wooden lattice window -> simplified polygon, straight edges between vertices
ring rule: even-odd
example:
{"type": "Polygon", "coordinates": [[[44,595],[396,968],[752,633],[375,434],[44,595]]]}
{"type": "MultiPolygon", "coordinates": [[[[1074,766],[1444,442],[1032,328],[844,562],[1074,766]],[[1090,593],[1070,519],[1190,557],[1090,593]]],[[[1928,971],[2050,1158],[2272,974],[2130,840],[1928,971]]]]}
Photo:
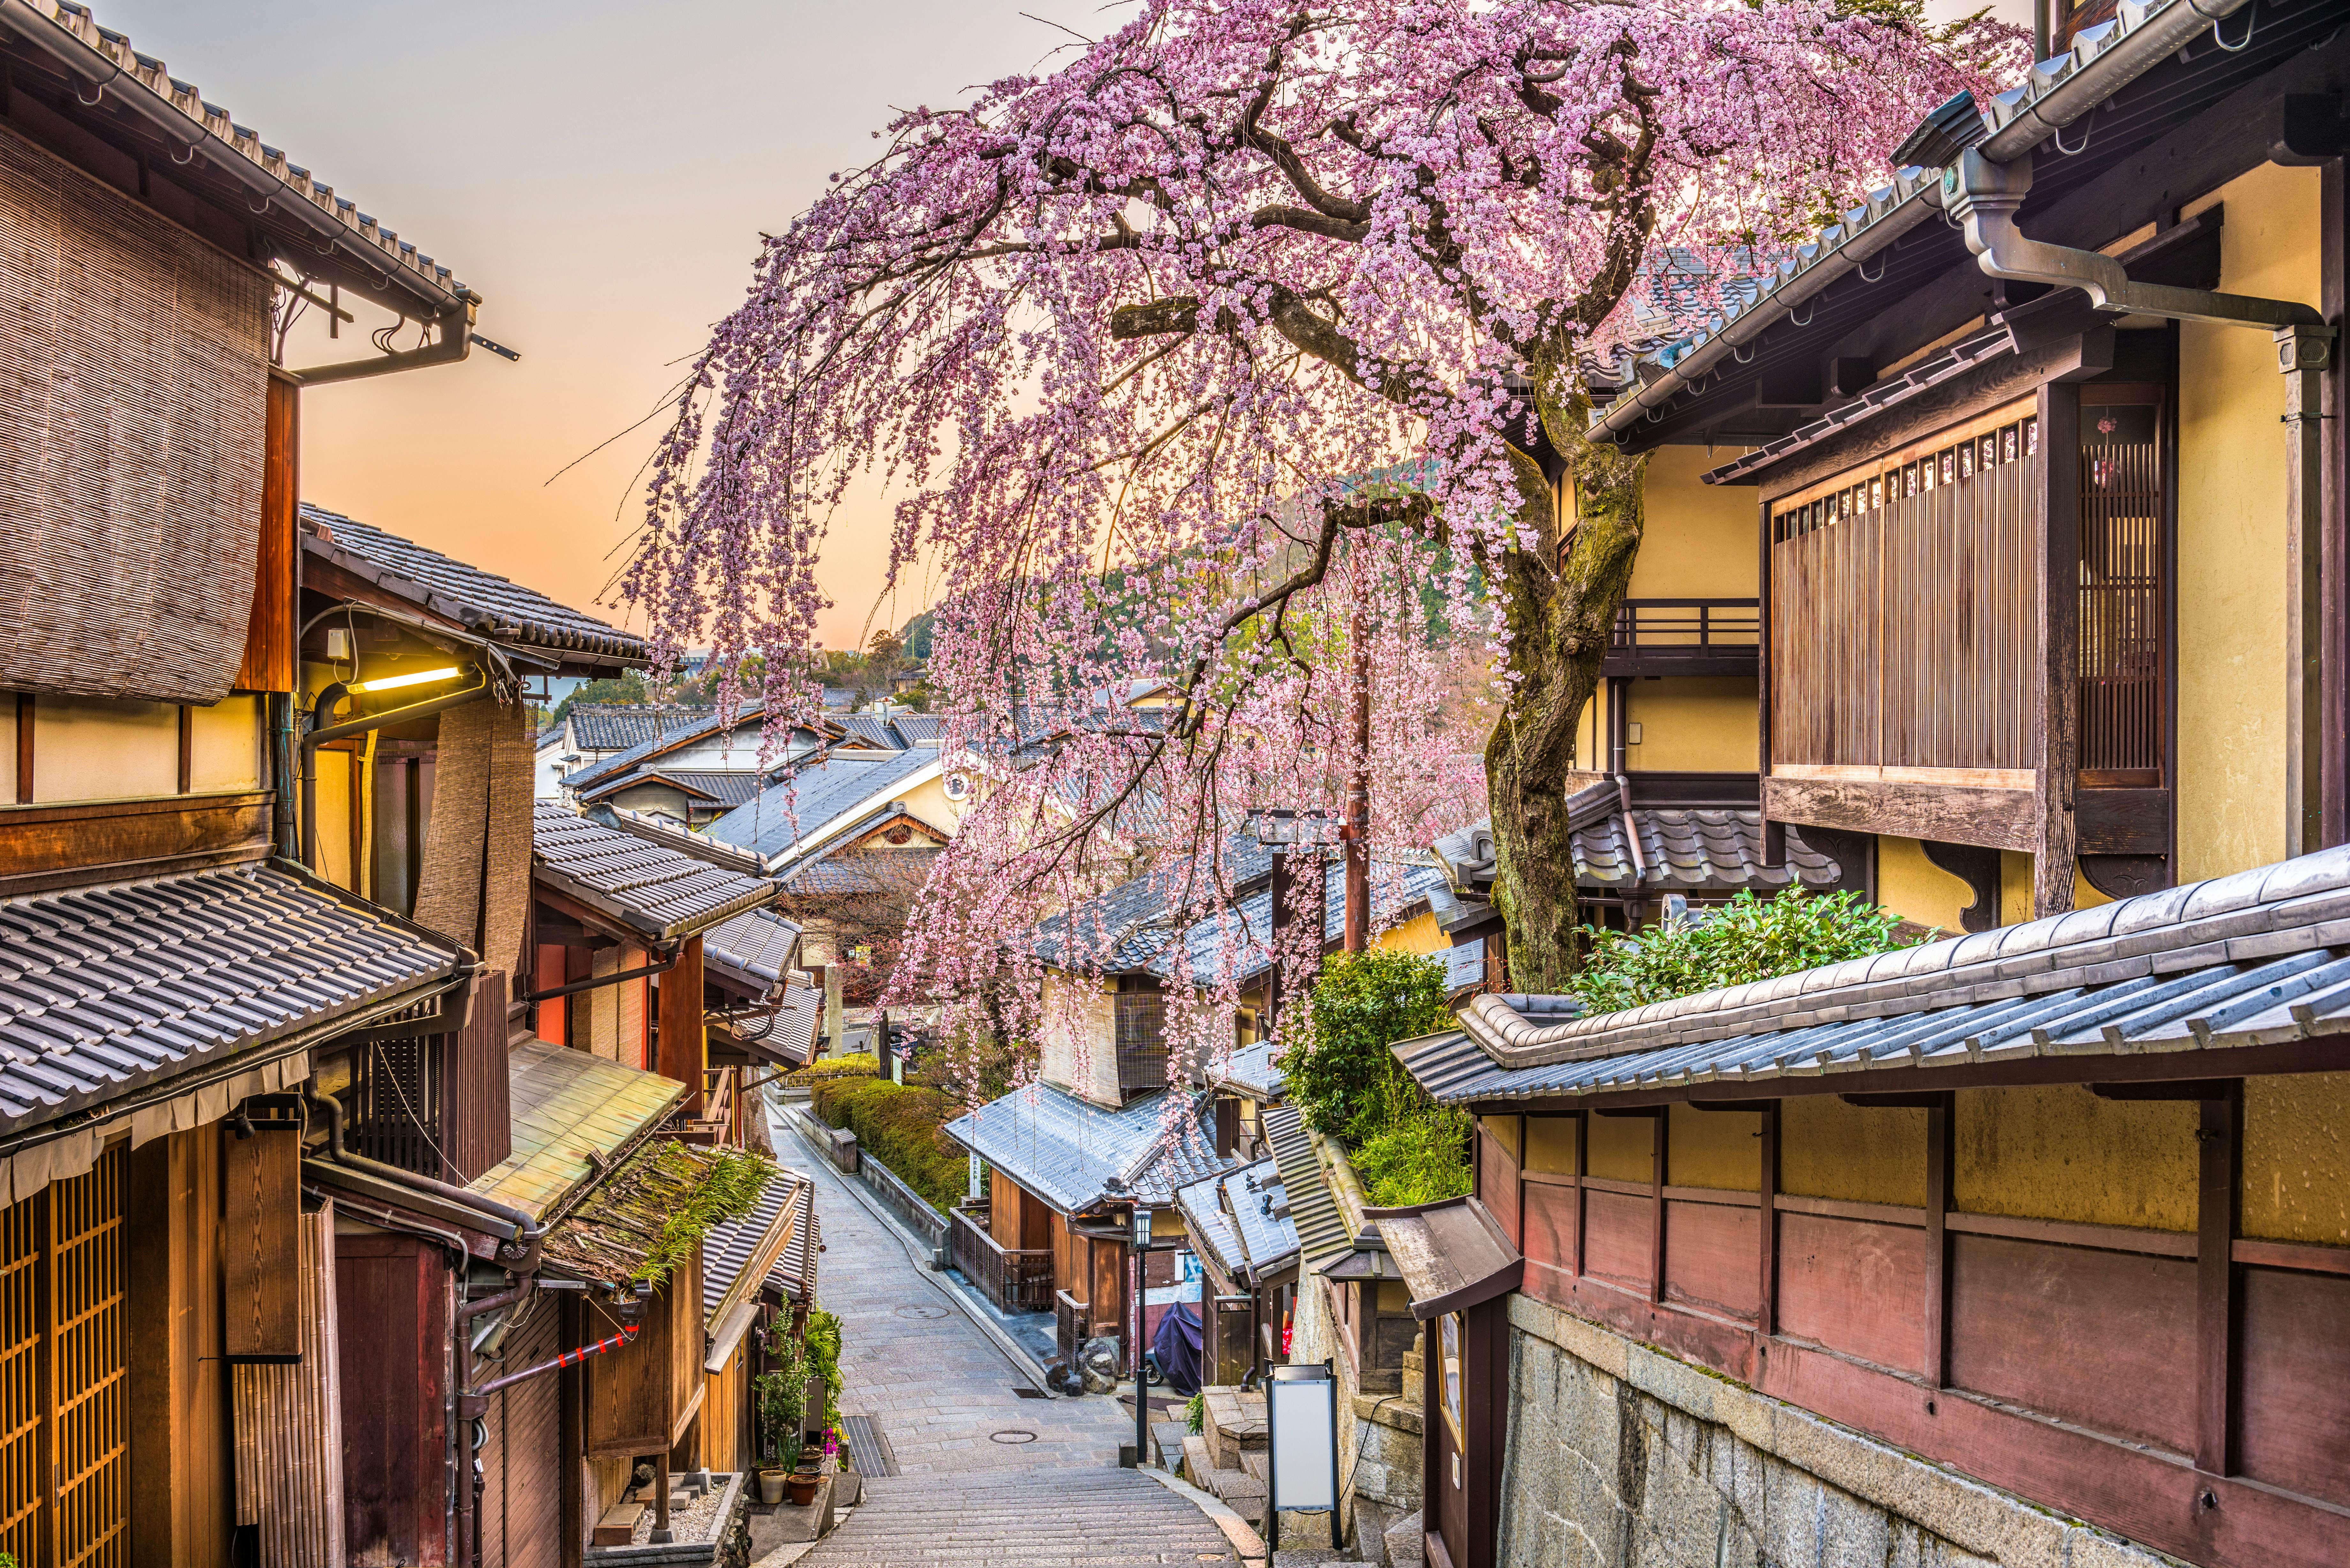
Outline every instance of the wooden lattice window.
{"type": "Polygon", "coordinates": [[[2086,387],[2081,393],[2080,448],[2079,765],[2082,784],[2158,787],[2162,782],[2167,726],[2167,546],[2161,432],[2161,389],[2154,387],[2086,387]]]}
{"type": "Polygon", "coordinates": [[[121,1201],[121,1151],[105,1154],[90,1171],[0,1211],[0,1546],[22,1563],[57,1563],[62,1568],[115,1568],[128,1561],[128,1448],[126,1337],[121,1201]]]}

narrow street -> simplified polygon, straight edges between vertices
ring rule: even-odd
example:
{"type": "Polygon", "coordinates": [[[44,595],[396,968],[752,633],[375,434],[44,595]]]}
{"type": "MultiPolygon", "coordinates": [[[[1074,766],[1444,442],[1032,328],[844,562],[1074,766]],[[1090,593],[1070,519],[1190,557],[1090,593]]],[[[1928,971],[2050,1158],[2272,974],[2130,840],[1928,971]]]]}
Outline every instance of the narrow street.
{"type": "Polygon", "coordinates": [[[815,1178],[825,1247],[819,1271],[821,1300],[843,1323],[843,1418],[870,1417],[896,1474],[867,1474],[863,1501],[837,1531],[796,1561],[808,1568],[939,1563],[1035,1568],[1237,1562],[1231,1543],[1214,1521],[1149,1476],[1117,1467],[1119,1444],[1133,1440],[1128,1408],[1106,1397],[1045,1397],[958,1307],[908,1238],[866,1206],[855,1182],[829,1168],[785,1125],[772,1129],[779,1158],[815,1178]]]}

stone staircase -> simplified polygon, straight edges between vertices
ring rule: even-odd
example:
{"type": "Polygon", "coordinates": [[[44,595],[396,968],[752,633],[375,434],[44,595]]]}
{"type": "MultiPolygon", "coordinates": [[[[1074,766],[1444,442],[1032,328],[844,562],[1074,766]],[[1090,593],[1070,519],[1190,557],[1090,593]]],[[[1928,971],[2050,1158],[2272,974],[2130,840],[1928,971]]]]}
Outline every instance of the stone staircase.
{"type": "Polygon", "coordinates": [[[1159,1568],[1165,1564],[1237,1564],[1240,1559],[1223,1531],[1195,1505],[1139,1471],[1103,1468],[1044,1468],[866,1478],[862,1503],[842,1525],[798,1561],[801,1568],[1159,1568]]]}

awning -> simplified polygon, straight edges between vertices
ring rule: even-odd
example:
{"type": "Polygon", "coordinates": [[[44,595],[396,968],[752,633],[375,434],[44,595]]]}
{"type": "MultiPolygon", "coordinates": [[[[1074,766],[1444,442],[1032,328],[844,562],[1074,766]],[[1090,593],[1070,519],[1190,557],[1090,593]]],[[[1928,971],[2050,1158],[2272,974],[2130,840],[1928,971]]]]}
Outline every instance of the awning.
{"type": "Polygon", "coordinates": [[[1375,1221],[1390,1259],[1411,1293],[1413,1316],[1423,1321],[1471,1307],[1519,1287],[1524,1260],[1496,1221],[1475,1197],[1464,1197],[1409,1208],[1366,1210],[1366,1218],[1375,1221]]]}
{"type": "Polygon", "coordinates": [[[589,1053],[527,1039],[514,1047],[508,1057],[513,1147],[508,1158],[470,1184],[470,1190],[541,1217],[559,1208],[574,1190],[601,1171],[614,1155],[663,1118],[684,1096],[686,1085],[660,1075],[630,1068],[589,1053]]]}

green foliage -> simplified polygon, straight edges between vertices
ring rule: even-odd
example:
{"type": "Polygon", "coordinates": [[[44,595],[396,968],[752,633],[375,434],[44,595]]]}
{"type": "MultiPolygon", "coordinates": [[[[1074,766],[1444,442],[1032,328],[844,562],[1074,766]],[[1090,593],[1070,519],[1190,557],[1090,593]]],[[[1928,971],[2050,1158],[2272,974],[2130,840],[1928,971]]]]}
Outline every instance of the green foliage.
{"type": "Polygon", "coordinates": [[[841,1422],[838,1402],[843,1385],[840,1365],[843,1339],[840,1320],[834,1314],[820,1308],[810,1308],[803,1334],[806,1367],[805,1376],[823,1377],[826,1385],[826,1407],[823,1413],[827,1430],[839,1432],[841,1422]]]}
{"type": "Polygon", "coordinates": [[[1350,1150],[1350,1161],[1371,1205],[1385,1208],[1424,1204],[1469,1194],[1473,1181],[1468,1151],[1472,1122],[1467,1112],[1437,1106],[1401,1072],[1382,1086],[1362,1121],[1362,1137],[1350,1150]]]}
{"type": "Polygon", "coordinates": [[[869,1053],[822,1058],[786,1075],[781,1081],[789,1087],[810,1086],[843,1078],[868,1078],[876,1076],[879,1070],[878,1056],[869,1053]]]}
{"type": "Polygon", "coordinates": [[[594,704],[647,705],[652,700],[641,672],[629,670],[619,676],[590,680],[577,689],[557,704],[546,722],[552,723],[564,720],[576,704],[594,704]]]}
{"type": "MultiPolygon", "coordinates": [[[[747,1216],[755,1207],[767,1181],[776,1173],[775,1164],[760,1155],[745,1149],[719,1150],[709,1174],[679,1203],[669,1210],[654,1250],[631,1277],[660,1283],[687,1257],[712,1225],[747,1216]]],[[[683,1146],[671,1144],[670,1148],[681,1150],[683,1146]]]]}
{"type": "Polygon", "coordinates": [[[1627,933],[1584,927],[1588,947],[1584,962],[1566,986],[1590,1013],[1613,1012],[1890,950],[1908,944],[1896,933],[1899,918],[1848,891],[1821,897],[1790,887],[1765,902],[1745,889],[1697,921],[1627,933]]]}
{"type": "Polygon", "coordinates": [[[1186,1424],[1188,1432],[1194,1434],[1202,1433],[1204,1425],[1204,1393],[1195,1393],[1186,1404],[1186,1424]]]}
{"type": "Polygon", "coordinates": [[[1399,1094],[1410,1084],[1388,1049],[1395,1042],[1430,1033],[1447,1023],[1444,965],[1433,960],[1382,949],[1331,956],[1312,992],[1312,1028],[1308,1038],[1280,1059],[1291,1099],[1300,1106],[1308,1125],[1351,1146],[1363,1142],[1395,1106],[1399,1094]]]}
{"type": "Polygon", "coordinates": [[[962,1111],[951,1096],[934,1088],[898,1085],[884,1079],[842,1078],[815,1085],[810,1102],[815,1114],[829,1126],[853,1130],[865,1154],[878,1160],[942,1212],[966,1195],[968,1187],[968,1153],[939,1129],[962,1111]]]}
{"type": "Polygon", "coordinates": [[[759,1449],[762,1459],[788,1469],[796,1464],[801,1453],[800,1437],[805,1401],[805,1384],[811,1372],[807,1345],[791,1334],[788,1317],[779,1317],[770,1328],[764,1346],[772,1366],[754,1379],[759,1449]]]}

